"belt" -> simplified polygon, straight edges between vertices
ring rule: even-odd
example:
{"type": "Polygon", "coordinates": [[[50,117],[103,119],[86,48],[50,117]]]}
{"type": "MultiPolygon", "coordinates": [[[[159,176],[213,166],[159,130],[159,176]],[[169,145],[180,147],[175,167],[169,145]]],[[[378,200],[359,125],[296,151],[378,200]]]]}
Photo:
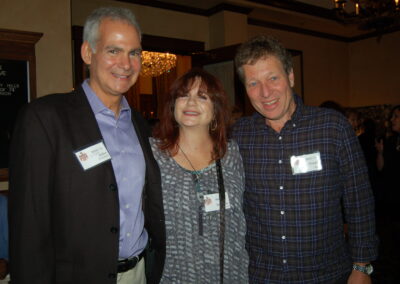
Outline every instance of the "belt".
{"type": "Polygon", "coordinates": [[[144,256],[145,254],[145,250],[143,250],[139,255],[128,259],[119,260],[118,263],[118,273],[125,272],[135,267],[144,256]]]}

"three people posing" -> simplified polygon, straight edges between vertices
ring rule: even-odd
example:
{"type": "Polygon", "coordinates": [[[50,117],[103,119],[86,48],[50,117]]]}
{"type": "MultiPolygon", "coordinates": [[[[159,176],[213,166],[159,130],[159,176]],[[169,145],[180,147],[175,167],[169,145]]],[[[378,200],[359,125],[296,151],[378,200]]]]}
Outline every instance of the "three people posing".
{"type": "Polygon", "coordinates": [[[290,56],[280,44],[270,38],[258,37],[242,45],[236,58],[236,64],[250,99],[257,112],[253,117],[240,119],[234,127],[233,137],[238,143],[227,139],[228,117],[226,97],[219,81],[205,71],[194,69],[175,82],[171,88],[160,123],[151,139],[146,123],[137,112],[129,107],[123,95],[137,80],[141,63],[141,31],[130,11],[119,8],[98,8],[90,15],[85,25],[81,56],[90,69],[90,78],[72,93],[46,96],[34,101],[23,109],[16,124],[11,150],[10,173],[10,244],[11,276],[13,283],[169,283],[310,283],[332,283],[336,281],[359,280],[368,283],[369,264],[376,256],[376,240],[374,234],[373,202],[360,150],[352,130],[343,117],[332,111],[306,107],[292,91],[294,79],[290,56]],[[349,227],[349,250],[344,238],[340,202],[342,198],[349,227]],[[150,238],[152,257],[145,276],[144,254],[150,238]],[[247,226],[247,253],[245,246],[246,220],[247,226]]]}

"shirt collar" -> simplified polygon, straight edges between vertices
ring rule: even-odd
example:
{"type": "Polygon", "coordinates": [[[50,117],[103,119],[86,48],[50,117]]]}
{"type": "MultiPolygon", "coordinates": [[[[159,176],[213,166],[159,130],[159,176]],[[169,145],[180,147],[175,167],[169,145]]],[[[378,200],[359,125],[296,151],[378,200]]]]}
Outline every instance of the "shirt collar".
{"type": "MultiPolygon", "coordinates": [[[[82,83],[82,87],[88,100],[91,107],[94,113],[95,114],[100,113],[106,110],[108,111],[109,110],[98,97],[92,89],[89,84],[89,80],[87,79],[82,83]]],[[[121,113],[126,111],[130,113],[131,110],[129,105],[125,97],[123,95],[122,98],[121,103],[121,107],[120,111],[121,113]]]]}
{"type": "MultiPolygon", "coordinates": [[[[299,121],[302,117],[303,109],[304,109],[304,105],[301,98],[297,95],[293,93],[293,98],[296,105],[296,106],[295,110],[290,119],[286,122],[284,127],[282,128],[285,128],[288,123],[295,123],[299,121]]],[[[264,126],[269,127],[265,122],[265,117],[256,111],[253,115],[253,120],[254,118],[255,125],[258,125],[263,128],[264,126]]]]}
{"type": "Polygon", "coordinates": [[[294,94],[293,93],[293,98],[296,105],[296,108],[290,120],[291,122],[295,122],[299,121],[302,117],[303,109],[304,109],[304,105],[301,98],[298,95],[294,94]]]}

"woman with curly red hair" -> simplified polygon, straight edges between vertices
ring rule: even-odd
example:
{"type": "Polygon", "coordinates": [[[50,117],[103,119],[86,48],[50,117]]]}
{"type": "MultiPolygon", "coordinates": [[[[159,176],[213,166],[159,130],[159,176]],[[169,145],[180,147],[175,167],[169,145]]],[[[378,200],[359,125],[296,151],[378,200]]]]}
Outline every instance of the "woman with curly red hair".
{"type": "Polygon", "coordinates": [[[219,80],[202,69],[193,69],[173,83],[167,97],[159,123],[154,130],[154,136],[151,140],[152,149],[161,171],[167,242],[165,264],[161,283],[248,283],[248,257],[245,247],[245,234],[246,226],[242,206],[242,199],[244,188],[243,164],[236,143],[227,139],[227,130],[229,119],[229,111],[226,95],[219,80]]]}

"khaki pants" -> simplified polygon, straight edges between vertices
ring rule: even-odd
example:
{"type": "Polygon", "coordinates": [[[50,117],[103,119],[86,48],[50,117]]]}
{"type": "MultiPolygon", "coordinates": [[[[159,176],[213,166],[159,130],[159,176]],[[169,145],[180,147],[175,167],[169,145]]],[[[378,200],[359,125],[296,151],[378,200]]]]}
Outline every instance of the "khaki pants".
{"type": "Polygon", "coordinates": [[[126,272],[118,273],[117,278],[117,284],[146,284],[145,269],[145,265],[144,258],[142,258],[139,262],[134,268],[127,271],[126,272]]]}

